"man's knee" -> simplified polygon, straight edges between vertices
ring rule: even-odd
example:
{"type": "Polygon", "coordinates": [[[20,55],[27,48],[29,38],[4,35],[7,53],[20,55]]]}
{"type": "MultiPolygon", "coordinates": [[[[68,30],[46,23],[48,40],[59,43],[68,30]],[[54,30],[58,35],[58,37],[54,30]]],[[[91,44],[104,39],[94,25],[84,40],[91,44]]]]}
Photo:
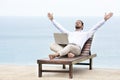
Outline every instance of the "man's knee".
{"type": "Polygon", "coordinates": [[[56,43],[51,43],[50,45],[50,49],[53,51],[55,47],[56,43]]]}
{"type": "Polygon", "coordinates": [[[57,52],[63,49],[64,47],[60,45],[55,43],[51,43],[50,48],[52,51],[57,52]]]}

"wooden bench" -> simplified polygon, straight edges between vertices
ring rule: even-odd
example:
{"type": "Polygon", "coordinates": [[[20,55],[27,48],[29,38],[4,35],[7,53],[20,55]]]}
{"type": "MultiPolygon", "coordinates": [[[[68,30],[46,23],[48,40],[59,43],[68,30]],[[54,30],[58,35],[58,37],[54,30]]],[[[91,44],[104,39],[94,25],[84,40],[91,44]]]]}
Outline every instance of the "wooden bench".
{"type": "Polygon", "coordinates": [[[88,39],[85,44],[82,50],[81,55],[73,58],[61,57],[56,58],[52,60],[48,59],[49,58],[43,59],[39,59],[37,60],[38,68],[38,76],[41,77],[42,77],[42,72],[65,72],[69,73],[69,78],[73,78],[73,64],[80,65],[89,65],[89,70],[92,70],[92,58],[96,57],[96,54],[91,54],[91,50],[90,50],[93,37],[89,39],[88,39]],[[59,64],[63,65],[63,69],[63,70],[44,70],[42,68],[42,64],[59,64]],[[66,71],[67,70],[64,70],[66,68],[65,65],[68,65],[69,67],[70,68],[66,71]],[[79,63],[86,60],[89,60],[89,62],[83,63],[79,63]]]}

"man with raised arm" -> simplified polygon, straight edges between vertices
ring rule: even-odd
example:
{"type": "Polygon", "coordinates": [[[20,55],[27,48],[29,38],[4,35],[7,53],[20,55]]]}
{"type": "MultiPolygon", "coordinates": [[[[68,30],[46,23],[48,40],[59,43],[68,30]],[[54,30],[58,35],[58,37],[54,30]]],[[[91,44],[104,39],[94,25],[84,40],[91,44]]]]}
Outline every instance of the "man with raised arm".
{"type": "Polygon", "coordinates": [[[49,13],[48,12],[48,17],[56,28],[61,32],[63,33],[67,33],[68,35],[69,44],[64,47],[58,44],[54,43],[50,46],[50,49],[56,53],[50,54],[49,55],[50,60],[55,58],[56,57],[63,56],[67,55],[68,57],[69,58],[70,58],[80,55],[81,51],[83,47],[83,46],[88,39],[93,35],[94,35],[94,34],[98,29],[99,28],[109,19],[112,17],[113,13],[111,12],[109,13],[104,15],[104,19],[99,22],[95,25],[89,30],[85,32],[83,31],[84,25],[84,24],[81,20],[77,20],[75,24],[75,31],[73,32],[71,32],[67,30],[54,20],[53,14],[49,13]]]}

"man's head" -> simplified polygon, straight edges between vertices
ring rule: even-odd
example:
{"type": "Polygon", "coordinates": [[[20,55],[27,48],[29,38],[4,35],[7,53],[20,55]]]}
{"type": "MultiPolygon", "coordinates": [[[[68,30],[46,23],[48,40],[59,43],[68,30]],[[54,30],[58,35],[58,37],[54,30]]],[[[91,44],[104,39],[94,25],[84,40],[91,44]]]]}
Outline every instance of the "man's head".
{"type": "Polygon", "coordinates": [[[83,30],[84,24],[81,20],[77,20],[75,24],[75,29],[78,30],[83,30]]]}

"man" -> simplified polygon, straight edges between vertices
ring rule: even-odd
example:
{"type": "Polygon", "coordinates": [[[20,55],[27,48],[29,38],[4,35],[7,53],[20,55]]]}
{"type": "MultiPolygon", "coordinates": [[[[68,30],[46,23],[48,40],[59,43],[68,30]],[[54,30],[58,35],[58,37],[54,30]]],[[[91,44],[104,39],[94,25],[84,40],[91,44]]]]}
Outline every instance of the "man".
{"type": "Polygon", "coordinates": [[[75,27],[75,31],[73,32],[71,32],[62,27],[61,25],[54,20],[53,14],[49,13],[48,12],[48,17],[56,28],[61,32],[63,33],[67,33],[68,35],[69,44],[68,45],[64,47],[55,43],[50,46],[51,50],[52,50],[56,53],[50,54],[49,55],[50,60],[55,58],[56,57],[63,56],[67,55],[68,57],[69,58],[70,58],[80,55],[82,49],[85,42],[98,30],[98,28],[102,26],[106,21],[112,17],[113,13],[111,12],[107,14],[105,14],[104,19],[99,22],[95,25],[89,30],[85,32],[83,32],[84,23],[80,20],[77,20],[75,24],[76,24],[75,27]]]}

